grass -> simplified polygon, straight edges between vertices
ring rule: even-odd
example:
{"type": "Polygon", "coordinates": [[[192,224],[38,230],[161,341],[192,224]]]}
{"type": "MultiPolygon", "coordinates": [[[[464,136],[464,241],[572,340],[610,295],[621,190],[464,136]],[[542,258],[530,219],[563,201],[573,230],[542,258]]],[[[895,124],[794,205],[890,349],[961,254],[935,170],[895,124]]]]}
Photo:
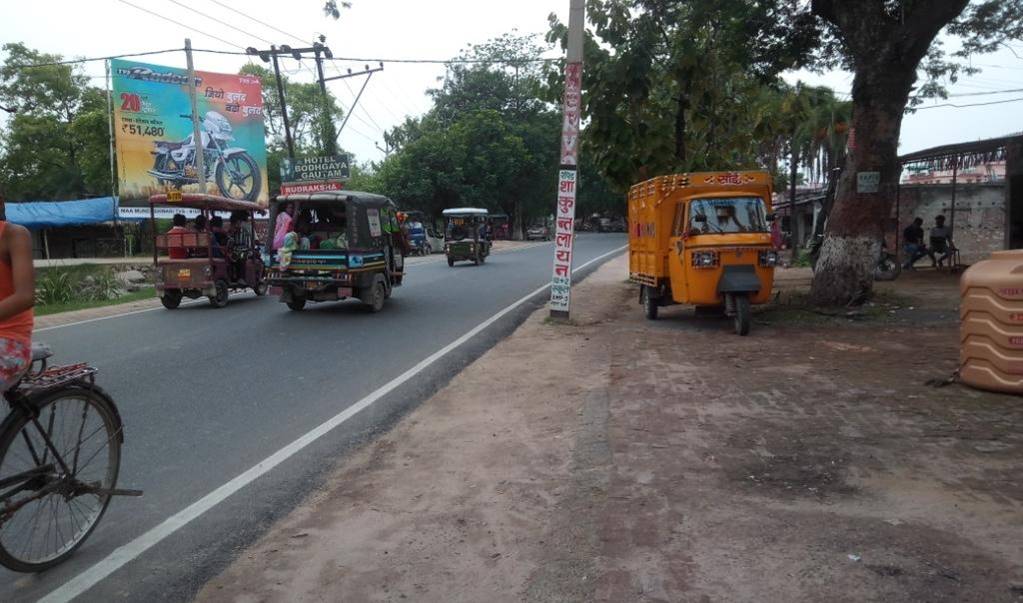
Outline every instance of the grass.
{"type": "Polygon", "coordinates": [[[78,310],[107,306],[149,299],[155,299],[155,293],[153,288],[144,288],[139,291],[127,293],[117,298],[105,300],[71,302],[62,304],[35,305],[34,312],[36,316],[42,316],[78,310]]]}
{"type": "Polygon", "coordinates": [[[150,286],[136,292],[125,292],[123,284],[116,278],[117,268],[108,265],[92,264],[83,265],[43,267],[36,269],[36,297],[35,314],[41,316],[76,310],[106,306],[152,298],[155,294],[150,286]]]}

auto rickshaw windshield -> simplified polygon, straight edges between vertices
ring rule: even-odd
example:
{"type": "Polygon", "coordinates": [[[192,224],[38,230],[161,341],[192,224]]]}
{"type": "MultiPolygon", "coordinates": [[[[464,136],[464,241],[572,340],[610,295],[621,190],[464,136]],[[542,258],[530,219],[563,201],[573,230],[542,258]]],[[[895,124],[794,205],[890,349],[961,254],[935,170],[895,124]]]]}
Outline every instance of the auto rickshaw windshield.
{"type": "Polygon", "coordinates": [[[765,204],[760,197],[731,197],[725,198],[694,199],[690,203],[689,211],[690,221],[690,230],[692,234],[720,234],[762,232],[768,232],[765,204]]]}

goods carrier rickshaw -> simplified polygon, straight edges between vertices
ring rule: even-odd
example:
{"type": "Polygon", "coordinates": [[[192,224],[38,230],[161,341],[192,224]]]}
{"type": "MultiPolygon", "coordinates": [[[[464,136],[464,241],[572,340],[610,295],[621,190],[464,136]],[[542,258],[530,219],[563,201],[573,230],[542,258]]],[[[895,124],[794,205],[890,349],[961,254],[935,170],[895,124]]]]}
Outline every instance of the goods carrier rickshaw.
{"type": "Polygon", "coordinates": [[[375,194],[352,191],[329,191],[317,193],[278,195],[271,204],[272,250],[268,258],[270,290],[293,310],[300,312],[308,302],[338,301],[353,297],[360,299],[373,312],[380,311],[396,286],[401,286],[404,274],[404,256],[407,250],[398,222],[396,206],[389,198],[375,194]]]}
{"type": "Polygon", "coordinates": [[[629,192],[629,226],[630,280],[640,285],[640,300],[648,319],[656,319],[659,307],[675,304],[688,304],[700,307],[718,307],[734,319],[736,333],[747,335],[751,324],[751,304],[763,304],[769,300],[773,284],[774,268],[779,260],[770,237],[772,179],[768,172],[750,171],[746,172],[709,172],[662,176],[634,185],[629,192]]]}
{"type": "Polygon", "coordinates": [[[266,211],[254,203],[205,194],[185,194],[175,191],[170,199],[166,193],[150,196],[151,225],[154,242],[153,255],[156,291],[166,309],[177,309],[184,297],[196,299],[205,295],[214,307],[221,308],[227,305],[231,290],[251,289],[260,297],[267,292],[262,257],[262,243],[257,239],[254,227],[257,214],[266,211]],[[157,233],[156,207],[166,207],[183,210],[173,218],[175,223],[167,233],[157,233]],[[190,221],[184,209],[196,214],[190,221]]]}

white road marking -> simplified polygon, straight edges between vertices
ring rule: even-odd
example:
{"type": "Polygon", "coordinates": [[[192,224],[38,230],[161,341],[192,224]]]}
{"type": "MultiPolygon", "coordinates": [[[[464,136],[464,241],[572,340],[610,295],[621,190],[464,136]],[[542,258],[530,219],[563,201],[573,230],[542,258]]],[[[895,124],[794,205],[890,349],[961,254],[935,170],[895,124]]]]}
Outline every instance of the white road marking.
{"type": "MultiPolygon", "coordinates": [[[[458,347],[515,309],[549,288],[549,283],[538,288],[511,304],[352,405],[203,497],[130,542],[118,548],[105,558],[40,599],[40,603],[54,603],[70,601],[180,529],[337,427],[403,384],[458,347]]],[[[577,272],[600,260],[625,250],[628,246],[623,246],[592,259],[572,270],[577,272]]]]}

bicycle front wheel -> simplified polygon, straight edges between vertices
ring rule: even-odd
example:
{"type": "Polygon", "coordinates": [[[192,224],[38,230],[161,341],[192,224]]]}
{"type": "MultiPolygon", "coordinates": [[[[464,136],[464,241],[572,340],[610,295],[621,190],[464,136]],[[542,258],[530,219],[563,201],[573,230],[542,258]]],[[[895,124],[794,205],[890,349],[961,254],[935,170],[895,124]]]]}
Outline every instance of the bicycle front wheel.
{"type": "Polygon", "coordinates": [[[109,503],[109,491],[115,487],[120,464],[121,424],[112,402],[100,389],[74,386],[49,393],[33,404],[40,410],[35,418],[18,414],[9,418],[0,439],[0,507],[0,564],[18,572],[38,572],[59,564],[84,542],[99,522],[109,503]]]}

